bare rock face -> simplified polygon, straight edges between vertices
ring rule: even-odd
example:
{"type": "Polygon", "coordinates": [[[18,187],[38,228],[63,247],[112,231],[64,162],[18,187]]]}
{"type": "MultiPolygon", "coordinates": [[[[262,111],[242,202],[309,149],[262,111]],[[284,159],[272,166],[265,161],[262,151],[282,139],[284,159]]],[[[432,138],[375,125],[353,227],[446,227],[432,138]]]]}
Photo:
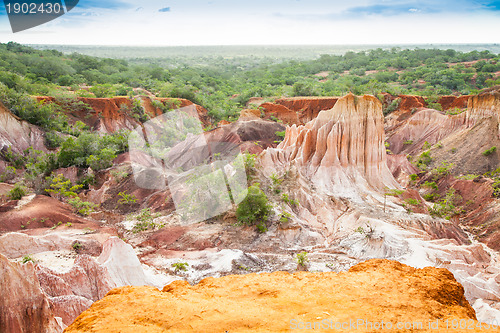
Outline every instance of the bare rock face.
{"type": "Polygon", "coordinates": [[[302,123],[299,120],[298,112],[290,110],[289,108],[283,105],[266,102],[266,103],[261,104],[261,108],[263,109],[264,113],[264,119],[272,119],[277,120],[275,119],[281,120],[284,124],[291,125],[295,124],[298,125],[302,123]]]}
{"type": "Polygon", "coordinates": [[[467,113],[467,123],[470,128],[483,118],[487,118],[491,117],[495,118],[500,123],[500,88],[496,88],[485,92],[478,95],[473,96],[468,100],[467,113]]]}
{"type": "Polygon", "coordinates": [[[451,134],[465,128],[466,121],[464,113],[452,116],[446,115],[439,111],[424,108],[418,111],[405,120],[398,122],[393,126],[386,129],[390,151],[395,154],[414,154],[420,151],[426,142],[431,145],[434,145],[447,137],[451,134]]]}
{"type": "Polygon", "coordinates": [[[107,269],[112,279],[118,286],[133,285],[138,286],[143,285],[147,285],[146,277],[142,269],[141,264],[134,251],[131,245],[125,243],[117,237],[111,237],[103,244],[103,251],[97,260],[101,265],[107,269]]]}
{"type": "Polygon", "coordinates": [[[300,124],[304,124],[316,118],[320,111],[324,110],[328,110],[333,108],[339,97],[293,97],[291,98],[281,98],[276,100],[275,103],[286,107],[290,110],[297,113],[300,124]]]}
{"type": "Polygon", "coordinates": [[[460,96],[441,96],[438,101],[439,104],[441,104],[443,110],[458,109],[463,109],[467,108],[469,98],[472,97],[469,95],[464,95],[460,96]]]}
{"type": "Polygon", "coordinates": [[[351,94],[338,100],[334,107],[330,110],[320,112],[317,118],[303,126],[292,126],[287,129],[284,141],[275,149],[268,149],[264,154],[262,159],[265,166],[283,165],[284,169],[294,165],[304,177],[309,178],[318,188],[337,195],[359,200],[363,193],[374,191],[380,191],[386,187],[393,188],[399,187],[387,166],[385,149],[382,107],[380,101],[372,96],[357,97],[351,94]]]}
{"type": "MultiPolygon", "coordinates": [[[[432,333],[427,321],[461,319],[476,320],[475,313],[465,298],[463,288],[448,270],[428,267],[423,269],[416,269],[390,260],[371,260],[352,267],[347,273],[317,273],[301,272],[293,274],[282,272],[226,276],[219,278],[206,278],[193,287],[184,281],[173,282],[161,291],[150,287],[126,287],[114,289],[103,299],[82,314],[64,332],[112,332],[126,330],[141,332],[199,332],[209,330],[215,332],[280,332],[319,322],[325,323],[334,329],[336,322],[355,321],[359,319],[371,322],[390,321],[393,326],[398,322],[422,321],[422,326],[417,330],[432,333]]],[[[360,324],[358,331],[373,331],[360,324]]],[[[401,332],[414,331],[409,328],[397,330],[401,332]]]]}
{"type": "Polygon", "coordinates": [[[89,256],[85,255],[77,256],[73,267],[67,273],[59,273],[41,266],[37,266],[36,272],[41,288],[49,298],[54,307],[54,311],[58,317],[61,317],[65,325],[69,325],[81,312],[85,310],[94,302],[104,297],[106,293],[117,285],[112,279],[106,268],[102,266],[89,256]]]}
{"type": "Polygon", "coordinates": [[[42,292],[32,263],[23,264],[10,262],[6,257],[0,254],[0,289],[2,297],[0,299],[0,332],[23,333],[39,332],[44,333],[61,332],[63,328],[62,323],[56,319],[54,309],[47,296],[42,292]]]}
{"type": "Polygon", "coordinates": [[[46,147],[44,145],[44,133],[36,126],[32,125],[27,122],[20,119],[10,112],[4,105],[0,103],[0,150],[6,150],[9,146],[15,152],[19,153],[30,147],[39,150],[46,151],[46,147]]]}

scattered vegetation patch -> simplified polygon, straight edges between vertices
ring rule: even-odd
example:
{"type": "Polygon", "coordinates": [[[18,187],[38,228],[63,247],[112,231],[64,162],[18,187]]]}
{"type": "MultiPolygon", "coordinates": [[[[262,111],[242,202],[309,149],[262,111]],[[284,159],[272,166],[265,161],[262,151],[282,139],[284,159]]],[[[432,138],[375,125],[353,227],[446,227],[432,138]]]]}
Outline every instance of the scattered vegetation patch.
{"type": "Polygon", "coordinates": [[[174,272],[177,273],[181,271],[187,271],[189,264],[186,262],[176,262],[178,263],[174,263],[171,265],[174,269],[174,272]]]}
{"type": "Polygon", "coordinates": [[[459,214],[463,211],[455,206],[463,199],[460,195],[456,194],[454,189],[447,190],[446,196],[434,204],[429,210],[430,215],[434,217],[441,217],[447,219],[449,219],[454,216],[459,214]]]}
{"type": "Polygon", "coordinates": [[[137,202],[137,198],[132,194],[128,194],[122,191],[123,192],[119,192],[118,195],[120,198],[118,201],[118,203],[123,205],[132,204],[137,202]]]}
{"type": "Polygon", "coordinates": [[[418,159],[416,164],[417,168],[421,169],[422,170],[426,170],[431,163],[433,159],[432,159],[430,151],[426,151],[422,152],[418,159]]]}
{"type": "Polygon", "coordinates": [[[35,263],[35,259],[30,255],[24,255],[22,258],[22,263],[25,264],[29,262],[35,263]]]}
{"type": "Polygon", "coordinates": [[[14,187],[8,192],[8,195],[7,195],[10,200],[19,200],[27,194],[27,188],[22,184],[24,183],[16,183],[14,187]]]}
{"type": "Polygon", "coordinates": [[[139,222],[135,224],[133,228],[133,232],[136,233],[143,231],[156,229],[160,229],[164,227],[164,224],[155,223],[154,220],[159,217],[162,216],[158,213],[153,214],[150,208],[143,208],[134,218],[139,222]]]}
{"type": "Polygon", "coordinates": [[[492,146],[492,147],[482,152],[483,157],[484,156],[488,156],[494,153],[495,151],[496,153],[497,148],[496,146],[492,146]]]}
{"type": "Polygon", "coordinates": [[[247,195],[238,205],[236,212],[237,221],[249,225],[255,225],[260,233],[267,231],[266,223],[271,212],[271,206],[268,201],[268,199],[264,192],[260,189],[260,185],[257,183],[249,187],[247,195]]]}
{"type": "Polygon", "coordinates": [[[305,270],[307,270],[307,265],[309,261],[308,257],[308,253],[306,251],[302,251],[302,252],[296,254],[295,259],[296,260],[298,269],[305,270]]]}

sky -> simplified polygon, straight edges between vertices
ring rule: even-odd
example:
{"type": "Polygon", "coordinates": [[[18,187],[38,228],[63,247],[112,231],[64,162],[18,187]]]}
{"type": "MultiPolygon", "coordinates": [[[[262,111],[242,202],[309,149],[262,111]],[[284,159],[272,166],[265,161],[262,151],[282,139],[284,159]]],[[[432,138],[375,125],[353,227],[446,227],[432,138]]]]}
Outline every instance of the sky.
{"type": "Polygon", "coordinates": [[[0,7],[0,42],[14,41],[25,44],[119,45],[155,46],[196,45],[268,45],[394,44],[461,43],[500,43],[500,0],[446,0],[442,1],[424,0],[384,0],[380,1],[362,0],[207,0],[80,0],[76,6],[66,14],[52,21],[22,32],[12,33],[3,3],[0,7]]]}

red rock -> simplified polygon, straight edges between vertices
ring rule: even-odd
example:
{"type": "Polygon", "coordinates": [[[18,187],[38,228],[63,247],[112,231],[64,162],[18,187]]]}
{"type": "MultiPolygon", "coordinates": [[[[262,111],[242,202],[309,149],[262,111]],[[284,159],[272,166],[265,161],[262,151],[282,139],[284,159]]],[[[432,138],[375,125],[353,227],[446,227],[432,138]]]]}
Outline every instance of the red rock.
{"type": "Polygon", "coordinates": [[[266,102],[261,105],[265,114],[264,119],[271,119],[271,116],[281,120],[284,124],[289,125],[294,125],[292,124],[298,125],[300,124],[297,112],[289,109],[283,105],[266,102]]]}
{"type": "Polygon", "coordinates": [[[329,110],[334,106],[338,99],[338,97],[295,97],[291,98],[281,98],[276,100],[275,103],[283,105],[289,109],[298,113],[299,120],[301,124],[305,124],[313,119],[318,115],[320,111],[325,110],[329,110]]]}

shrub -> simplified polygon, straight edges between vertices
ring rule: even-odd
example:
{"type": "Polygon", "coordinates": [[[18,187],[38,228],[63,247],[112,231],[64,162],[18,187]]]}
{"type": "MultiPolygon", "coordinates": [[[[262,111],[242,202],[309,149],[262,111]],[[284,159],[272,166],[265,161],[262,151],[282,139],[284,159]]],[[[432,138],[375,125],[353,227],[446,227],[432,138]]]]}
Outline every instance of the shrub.
{"type": "Polygon", "coordinates": [[[409,176],[410,180],[414,182],[415,181],[418,179],[418,175],[416,174],[412,174],[409,176]]]}
{"type": "Polygon", "coordinates": [[[307,268],[307,264],[309,261],[308,257],[308,253],[306,251],[302,251],[302,252],[296,254],[296,255],[295,259],[299,267],[306,268],[307,268]]]}
{"type": "Polygon", "coordinates": [[[33,263],[35,262],[34,258],[30,255],[24,255],[22,258],[22,263],[25,264],[29,262],[33,262],[33,263]]]}
{"type": "Polygon", "coordinates": [[[436,217],[444,217],[445,219],[449,219],[453,216],[461,213],[461,210],[456,207],[456,205],[462,198],[461,196],[456,194],[454,188],[447,191],[445,198],[434,204],[429,210],[430,215],[436,217]]]}
{"type": "Polygon", "coordinates": [[[64,140],[57,132],[53,131],[50,131],[45,133],[45,146],[46,144],[47,148],[52,149],[56,148],[60,146],[64,140]]]}
{"type": "Polygon", "coordinates": [[[450,174],[450,170],[453,166],[453,163],[442,162],[442,165],[432,170],[433,180],[435,181],[445,176],[450,174]]]}
{"type": "Polygon", "coordinates": [[[282,211],[282,212],[279,219],[279,223],[282,224],[288,222],[291,217],[291,214],[285,211],[282,211]]]}
{"type": "Polygon", "coordinates": [[[128,204],[135,203],[137,202],[137,198],[134,195],[125,193],[126,192],[121,192],[117,195],[121,197],[118,201],[119,204],[128,204]]]}
{"type": "Polygon", "coordinates": [[[91,202],[83,201],[78,197],[76,197],[68,200],[68,202],[77,212],[78,213],[83,216],[87,216],[91,213],[94,212],[98,205],[95,204],[91,202]]]}
{"type": "Polygon", "coordinates": [[[405,145],[412,145],[413,144],[413,140],[408,140],[403,143],[405,145]]]}
{"type": "Polygon", "coordinates": [[[281,189],[279,188],[283,181],[284,180],[280,178],[274,173],[270,176],[272,183],[272,187],[275,193],[277,194],[281,192],[281,189]]]}
{"type": "Polygon", "coordinates": [[[435,109],[433,110],[443,111],[442,106],[442,105],[436,102],[430,102],[428,103],[427,103],[428,108],[435,109]]]}
{"type": "Polygon", "coordinates": [[[92,170],[97,171],[111,167],[113,163],[112,163],[114,159],[115,159],[117,155],[115,153],[113,149],[108,148],[104,148],[96,155],[90,155],[86,160],[87,165],[92,169],[92,170]]]}
{"type": "Polygon", "coordinates": [[[62,199],[72,198],[77,196],[77,192],[84,186],[82,185],[73,185],[70,180],[66,178],[61,174],[51,178],[49,177],[46,178],[51,182],[48,189],[44,190],[47,192],[53,194],[57,198],[61,200],[62,199]]]}
{"type": "Polygon", "coordinates": [[[163,226],[164,225],[154,223],[154,219],[160,216],[160,214],[153,214],[150,209],[151,208],[143,208],[135,217],[135,219],[139,222],[134,225],[133,232],[136,233],[142,231],[148,230],[149,229],[162,228],[163,226]]]}
{"type": "Polygon", "coordinates": [[[497,149],[497,147],[496,146],[492,146],[492,147],[488,149],[483,152],[482,153],[483,156],[488,156],[494,153],[497,149]]]}
{"type": "Polygon", "coordinates": [[[283,193],[281,197],[282,200],[286,203],[292,206],[297,206],[299,204],[297,200],[291,199],[290,199],[288,194],[284,193],[283,193]]]}
{"type": "Polygon", "coordinates": [[[286,130],[282,131],[277,131],[275,132],[276,136],[280,138],[281,140],[281,141],[285,138],[286,130]]]}
{"type": "Polygon", "coordinates": [[[72,248],[77,252],[82,249],[83,245],[80,242],[76,241],[72,244],[72,248]]]}
{"type": "Polygon", "coordinates": [[[259,231],[262,232],[266,231],[265,224],[268,218],[271,211],[271,205],[269,205],[267,196],[262,191],[258,183],[256,183],[248,188],[248,192],[246,196],[239,204],[236,211],[236,216],[238,221],[244,223],[248,225],[256,225],[259,231]]]}
{"type": "Polygon", "coordinates": [[[16,175],[16,168],[12,166],[7,166],[4,171],[0,176],[0,182],[2,182],[9,181],[14,179],[16,175]]]}
{"type": "Polygon", "coordinates": [[[177,262],[179,263],[174,263],[170,266],[174,267],[174,272],[176,273],[180,271],[186,271],[189,264],[185,262],[177,262]]]}
{"type": "Polygon", "coordinates": [[[27,188],[21,183],[16,183],[14,187],[8,192],[8,196],[10,200],[20,200],[21,198],[27,194],[27,188]]]}
{"type": "Polygon", "coordinates": [[[425,151],[423,152],[422,152],[417,161],[417,167],[420,169],[427,169],[428,165],[432,162],[432,158],[430,154],[430,151],[425,151]]]}
{"type": "Polygon", "coordinates": [[[413,206],[419,206],[421,203],[422,202],[418,200],[413,198],[409,198],[405,200],[405,202],[413,206]]]}
{"type": "Polygon", "coordinates": [[[246,175],[247,175],[247,181],[250,181],[253,176],[255,175],[256,171],[255,164],[256,166],[256,154],[251,154],[245,153],[243,156],[244,163],[246,175]]]}
{"type": "Polygon", "coordinates": [[[435,183],[437,182],[431,182],[427,181],[421,186],[431,188],[437,190],[438,188],[437,184],[435,183]]]}

